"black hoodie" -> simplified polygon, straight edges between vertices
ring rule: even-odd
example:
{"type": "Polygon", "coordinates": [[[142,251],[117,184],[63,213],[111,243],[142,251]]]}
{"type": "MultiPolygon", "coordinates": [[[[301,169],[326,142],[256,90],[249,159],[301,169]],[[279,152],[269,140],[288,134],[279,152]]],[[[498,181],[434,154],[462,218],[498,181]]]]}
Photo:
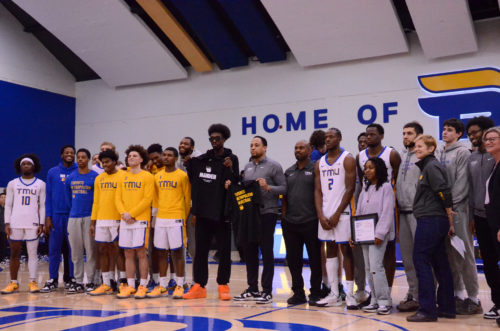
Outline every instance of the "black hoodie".
{"type": "Polygon", "coordinates": [[[201,218],[205,218],[217,221],[224,220],[224,209],[226,198],[226,191],[224,187],[225,181],[229,179],[234,182],[237,182],[239,178],[239,164],[237,156],[234,155],[230,149],[224,148],[224,152],[221,156],[215,155],[213,148],[206,153],[191,159],[185,163],[192,188],[192,206],[191,211],[193,215],[201,218]],[[229,157],[233,162],[232,170],[228,167],[224,166],[225,157],[229,157]]]}
{"type": "Polygon", "coordinates": [[[452,197],[450,187],[448,183],[446,169],[432,154],[415,163],[421,169],[421,174],[419,178],[413,205],[413,213],[416,218],[426,217],[441,216],[448,217],[445,208],[452,208],[452,197]]]}

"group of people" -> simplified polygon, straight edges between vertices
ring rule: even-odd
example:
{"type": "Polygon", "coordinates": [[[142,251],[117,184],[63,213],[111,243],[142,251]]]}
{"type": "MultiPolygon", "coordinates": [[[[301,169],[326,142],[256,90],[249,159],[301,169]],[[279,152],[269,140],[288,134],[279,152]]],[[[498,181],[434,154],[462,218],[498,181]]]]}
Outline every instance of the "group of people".
{"type": "Polygon", "coordinates": [[[86,149],[64,146],[61,150],[61,164],[49,170],[46,183],[35,177],[42,167],[36,154],[24,154],[13,164],[19,177],[9,182],[6,190],[5,213],[5,231],[9,238],[11,253],[10,264],[11,282],[1,293],[8,294],[19,290],[17,278],[22,241],[26,242],[30,277],[29,292],[50,292],[58,288],[58,271],[62,254],[65,262],[64,282],[69,294],[87,291],[90,296],[117,293],[118,298],[155,298],[172,294],[175,299],[205,299],[208,279],[208,254],[215,237],[219,262],[217,277],[219,300],[250,301],[263,304],[272,302],[274,267],[273,243],[276,223],[281,220],[293,293],[287,304],[307,303],[317,307],[342,306],[345,299],[346,309],[389,315],[393,308],[391,293],[396,267],[396,239],[399,238],[401,253],[409,288],[404,300],[397,305],[399,311],[417,311],[406,319],[412,322],[436,321],[438,317],[454,319],[456,314],[483,314],[478,295],[479,290],[472,235],[477,235],[486,278],[494,305],[483,317],[500,321],[500,169],[500,130],[488,117],[475,117],[464,124],[458,119],[444,121],[442,138],[444,145],[438,148],[435,138],[425,134],[420,123],[410,122],[403,127],[404,150],[401,156],[394,148],[383,145],[384,127],[372,123],[358,137],[359,154],[355,155],[341,148],[342,132],[336,128],[314,131],[309,141],[299,140],[294,147],[296,162],[284,171],[279,163],[267,157],[267,140],[259,135],[250,141],[250,159],[240,174],[239,159],[223,145],[232,134],[224,124],[212,124],[207,132],[212,148],[203,155],[194,149],[194,140],[188,136],[182,139],[178,149],[154,144],[146,148],[132,144],[126,151],[125,165],[120,164],[113,144],[105,141],[90,170],[91,153],[86,149]],[[248,288],[235,297],[230,296],[231,250],[232,232],[245,255],[248,288]],[[352,215],[377,215],[371,244],[359,244],[351,233],[352,215]],[[49,237],[49,279],[41,289],[36,283],[38,238],[43,233],[49,237]],[[311,273],[309,298],[305,293],[302,273],[304,244],[307,251],[311,273]],[[186,243],[193,262],[193,284],[189,289],[185,281],[186,243]],[[466,133],[472,144],[472,152],[459,141],[466,133]],[[259,287],[259,250],[262,255],[261,291],[259,287]],[[346,290],[343,294],[341,264],[345,272],[346,290]],[[156,284],[152,290],[147,289],[148,277],[156,284]],[[166,277],[170,259],[171,281],[166,277]],[[456,242],[462,242],[464,249],[459,252],[456,242]],[[84,269],[88,280],[84,287],[84,269]]]}

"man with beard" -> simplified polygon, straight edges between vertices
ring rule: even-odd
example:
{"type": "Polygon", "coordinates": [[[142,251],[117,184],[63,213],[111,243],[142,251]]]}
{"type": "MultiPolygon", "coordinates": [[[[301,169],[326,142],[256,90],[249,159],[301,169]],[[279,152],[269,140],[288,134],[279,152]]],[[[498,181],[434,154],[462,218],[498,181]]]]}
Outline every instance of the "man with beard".
{"type": "Polygon", "coordinates": [[[403,163],[399,170],[396,186],[396,193],[400,224],[399,233],[399,240],[401,253],[407,281],[409,288],[404,300],[397,305],[397,309],[404,312],[415,311],[419,308],[418,301],[418,282],[414,265],[413,264],[413,252],[414,240],[417,223],[415,216],[413,214],[413,203],[420,174],[420,169],[415,164],[418,160],[414,152],[415,140],[419,135],[423,134],[423,128],[418,122],[410,122],[405,125],[403,129],[403,144],[405,148],[402,155],[403,163]]]}
{"type": "Polygon", "coordinates": [[[304,281],[302,276],[303,256],[303,247],[306,245],[311,273],[310,278],[311,287],[309,298],[309,304],[314,306],[320,298],[320,290],[322,274],[320,256],[320,244],[318,237],[317,215],[314,205],[314,163],[309,157],[312,147],[305,141],[298,141],[295,146],[295,157],[298,161],[285,171],[287,186],[287,192],[283,200],[282,209],[282,225],[288,265],[292,278],[292,286],[293,296],[288,299],[287,303],[293,305],[307,302],[304,291],[304,281]]]}
{"type": "Polygon", "coordinates": [[[483,116],[473,118],[467,122],[466,130],[473,147],[478,148],[470,156],[468,162],[468,174],[470,187],[469,192],[469,207],[470,205],[469,217],[471,232],[475,232],[479,244],[485,277],[488,285],[491,289],[491,299],[494,305],[489,312],[484,313],[484,318],[489,319],[500,318],[500,270],[498,264],[500,257],[495,249],[496,244],[494,229],[487,223],[485,206],[486,182],[492,172],[495,165],[495,160],[486,150],[484,145],[483,136],[484,132],[488,129],[495,126],[493,120],[483,116]]]}
{"type": "Polygon", "coordinates": [[[251,141],[250,147],[251,161],[245,165],[243,173],[243,181],[255,181],[259,183],[261,196],[260,219],[261,219],[260,226],[258,230],[259,238],[258,242],[246,242],[244,248],[247,276],[248,289],[239,295],[234,297],[233,300],[238,301],[253,300],[260,304],[272,303],[272,282],[274,274],[274,254],[273,250],[274,242],[274,233],[279,211],[279,194],[286,194],[286,180],[281,165],[275,161],[266,156],[267,148],[267,140],[260,136],[255,136],[251,141]],[[259,248],[262,254],[263,268],[261,281],[262,291],[259,295],[258,285],[259,263],[259,248]]]}
{"type": "Polygon", "coordinates": [[[71,260],[71,256],[67,230],[70,208],[66,202],[66,188],[65,183],[66,179],[71,173],[77,169],[75,162],[75,148],[71,145],[66,145],[61,148],[61,160],[60,164],[50,169],[47,174],[46,193],[46,210],[45,233],[49,238],[49,279],[41,290],[41,292],[48,293],[56,290],[58,286],[59,267],[61,260],[61,253],[64,258],[64,284],[65,289],[69,289],[73,282],[73,264],[71,260]]]}
{"type": "Polygon", "coordinates": [[[354,281],[354,267],[352,251],[349,245],[349,240],[351,236],[350,225],[351,210],[350,205],[355,189],[356,175],[356,164],[352,155],[339,146],[343,136],[338,128],[331,128],[326,132],[325,139],[327,152],[315,165],[315,205],[318,218],[318,239],[327,242],[326,265],[327,276],[331,291],[329,295],[317,302],[317,306],[323,307],[334,306],[341,306],[342,302],[338,287],[339,280],[338,271],[339,264],[338,255],[339,245],[344,257],[344,267],[346,274],[347,289],[346,298],[347,309],[358,309],[358,305],[353,293],[354,281]]]}
{"type": "Polygon", "coordinates": [[[231,135],[229,128],[222,124],[212,124],[208,130],[209,138],[212,148],[199,157],[191,158],[185,164],[192,187],[192,214],[196,216],[195,229],[196,250],[193,268],[194,279],[195,283],[187,293],[183,295],[184,299],[206,298],[206,285],[208,281],[208,255],[212,239],[216,236],[219,254],[219,263],[217,279],[219,296],[220,300],[230,300],[229,282],[231,269],[231,222],[224,217],[224,206],[226,199],[225,181],[229,179],[237,182],[239,175],[239,166],[238,159],[230,149],[224,148],[224,143],[231,135]]]}
{"type": "MultiPolygon", "coordinates": [[[[177,168],[182,170],[186,172],[185,162],[186,163],[192,158],[199,157],[202,153],[194,148],[195,146],[195,141],[190,137],[183,137],[180,142],[178,149],[179,153],[179,157],[176,164],[177,168]]],[[[194,262],[196,248],[195,231],[195,225],[196,217],[190,213],[184,225],[185,229],[185,234],[187,237],[187,248],[189,255],[194,262]]],[[[174,286],[176,284],[173,283],[168,285],[171,289],[170,285],[174,286]]],[[[192,269],[194,279],[194,268],[193,271],[192,269]]]]}
{"type": "MultiPolygon", "coordinates": [[[[397,176],[401,162],[401,157],[397,151],[390,147],[381,145],[384,137],[384,129],[380,124],[372,123],[366,127],[366,136],[367,148],[359,153],[357,157],[358,174],[362,182],[364,177],[364,166],[368,159],[375,157],[381,158],[384,161],[388,171],[388,177],[393,185],[397,182],[397,176]]],[[[394,279],[396,264],[396,240],[395,239],[388,241],[384,258],[384,267],[386,271],[389,289],[389,298],[391,298],[392,287],[394,279]]],[[[392,307],[392,302],[390,304],[392,307]]]]}

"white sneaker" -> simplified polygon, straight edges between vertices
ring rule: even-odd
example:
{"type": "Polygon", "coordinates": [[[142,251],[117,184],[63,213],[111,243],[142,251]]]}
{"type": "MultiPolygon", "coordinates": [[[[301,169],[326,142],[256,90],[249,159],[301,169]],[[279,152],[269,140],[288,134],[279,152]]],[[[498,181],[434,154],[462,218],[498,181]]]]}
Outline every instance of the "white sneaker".
{"type": "Polygon", "coordinates": [[[332,291],[329,295],[322,299],[318,301],[316,305],[319,307],[337,307],[342,305],[342,300],[340,296],[339,295],[335,295],[332,291]]]}
{"type": "Polygon", "coordinates": [[[365,290],[357,290],[354,296],[357,303],[362,303],[366,301],[368,299],[369,295],[365,290]]]}
{"type": "Polygon", "coordinates": [[[359,308],[356,298],[352,293],[347,293],[346,298],[346,308],[349,310],[358,310],[359,308]]]}

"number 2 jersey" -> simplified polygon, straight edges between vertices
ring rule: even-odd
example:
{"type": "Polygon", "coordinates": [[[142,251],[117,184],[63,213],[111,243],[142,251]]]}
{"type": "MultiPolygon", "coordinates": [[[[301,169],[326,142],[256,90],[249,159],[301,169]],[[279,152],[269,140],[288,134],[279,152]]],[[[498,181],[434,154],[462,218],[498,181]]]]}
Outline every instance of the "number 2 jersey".
{"type": "MultiPolygon", "coordinates": [[[[341,149],[341,153],[335,161],[331,164],[328,163],[327,154],[320,158],[319,170],[321,185],[323,214],[328,218],[332,216],[337,210],[342,200],[343,196],[346,191],[345,180],[345,176],[344,159],[351,154],[343,149],[341,149]]],[[[350,205],[348,205],[342,214],[346,215],[350,215],[351,213],[350,205]]]]}
{"type": "Polygon", "coordinates": [[[45,224],[45,208],[46,186],[45,182],[37,178],[29,179],[23,179],[20,177],[10,181],[8,184],[6,193],[5,214],[5,223],[10,225],[13,228],[28,229],[33,229],[41,225],[45,224]]]}

